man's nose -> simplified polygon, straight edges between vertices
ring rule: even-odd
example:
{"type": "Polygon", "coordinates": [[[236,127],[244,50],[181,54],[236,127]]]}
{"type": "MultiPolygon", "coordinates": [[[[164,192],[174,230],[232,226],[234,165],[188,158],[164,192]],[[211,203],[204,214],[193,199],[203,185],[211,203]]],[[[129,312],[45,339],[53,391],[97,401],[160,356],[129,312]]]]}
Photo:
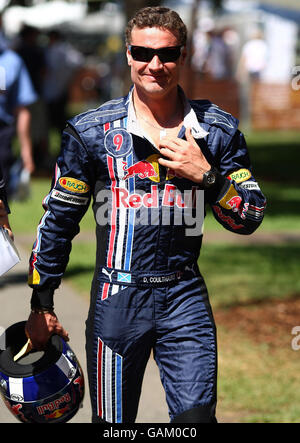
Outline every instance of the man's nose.
{"type": "Polygon", "coordinates": [[[154,55],[154,56],[150,62],[149,63],[149,68],[152,69],[161,69],[163,65],[163,64],[160,60],[158,56],[159,55],[154,55]]]}

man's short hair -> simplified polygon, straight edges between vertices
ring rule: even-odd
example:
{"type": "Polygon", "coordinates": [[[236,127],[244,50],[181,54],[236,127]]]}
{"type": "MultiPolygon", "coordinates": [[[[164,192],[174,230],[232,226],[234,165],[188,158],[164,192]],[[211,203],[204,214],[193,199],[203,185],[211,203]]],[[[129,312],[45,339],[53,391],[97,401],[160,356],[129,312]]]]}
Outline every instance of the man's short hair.
{"type": "Polygon", "coordinates": [[[156,7],[146,7],[139,10],[132,18],[128,23],[125,32],[125,38],[126,44],[131,44],[131,36],[133,28],[136,27],[142,29],[148,27],[156,27],[169,30],[170,31],[177,35],[179,44],[185,46],[187,41],[187,30],[186,26],[180,17],[177,12],[165,7],[158,6],[156,7]]]}

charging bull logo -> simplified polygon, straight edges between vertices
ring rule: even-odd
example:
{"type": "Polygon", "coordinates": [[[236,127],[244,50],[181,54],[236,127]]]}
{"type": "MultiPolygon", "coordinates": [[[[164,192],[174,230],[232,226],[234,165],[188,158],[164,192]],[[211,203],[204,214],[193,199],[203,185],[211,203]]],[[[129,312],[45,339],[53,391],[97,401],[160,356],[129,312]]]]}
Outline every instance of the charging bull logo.
{"type": "Polygon", "coordinates": [[[69,411],[70,407],[68,405],[63,408],[58,409],[51,413],[47,414],[44,415],[45,419],[48,420],[56,419],[60,418],[66,413],[69,411]]]}
{"type": "Polygon", "coordinates": [[[242,201],[242,198],[240,196],[237,196],[233,197],[228,201],[225,203],[230,206],[233,211],[234,212],[238,212],[240,205],[242,201]]]}
{"type": "Polygon", "coordinates": [[[233,212],[238,212],[238,213],[242,219],[245,219],[246,217],[246,213],[248,209],[249,203],[245,203],[242,208],[240,207],[242,202],[242,198],[239,196],[235,196],[225,203],[229,206],[230,206],[233,212]]]}
{"type": "Polygon", "coordinates": [[[155,170],[152,164],[147,161],[140,161],[127,168],[127,164],[128,163],[124,162],[124,168],[123,168],[126,173],[126,174],[123,179],[125,180],[129,178],[133,177],[137,175],[140,179],[143,179],[153,177],[158,177],[158,175],[155,170]]]}
{"type": "MultiPolygon", "coordinates": [[[[147,178],[154,182],[159,183],[160,181],[160,175],[158,159],[160,158],[159,154],[154,154],[150,156],[145,160],[140,161],[131,166],[127,167],[127,162],[123,162],[123,169],[126,174],[123,178],[124,181],[137,175],[141,179],[147,178]]],[[[182,178],[181,176],[174,171],[168,168],[166,176],[166,180],[170,180],[175,177],[182,178]]]]}
{"type": "Polygon", "coordinates": [[[24,415],[21,410],[23,405],[21,404],[14,404],[16,405],[11,404],[7,401],[6,400],[6,404],[13,414],[23,422],[28,422],[28,421],[24,415]]]}

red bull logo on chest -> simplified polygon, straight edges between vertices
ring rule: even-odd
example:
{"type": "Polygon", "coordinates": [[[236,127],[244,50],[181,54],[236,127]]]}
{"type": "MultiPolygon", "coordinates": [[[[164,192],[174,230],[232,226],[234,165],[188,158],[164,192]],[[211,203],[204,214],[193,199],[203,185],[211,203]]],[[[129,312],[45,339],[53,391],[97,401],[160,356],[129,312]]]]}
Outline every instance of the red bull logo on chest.
{"type": "Polygon", "coordinates": [[[154,168],[154,167],[150,162],[146,161],[140,161],[128,167],[126,162],[124,162],[124,170],[126,174],[123,178],[125,180],[132,177],[137,176],[141,179],[149,178],[154,177],[158,177],[158,175],[154,168]]]}

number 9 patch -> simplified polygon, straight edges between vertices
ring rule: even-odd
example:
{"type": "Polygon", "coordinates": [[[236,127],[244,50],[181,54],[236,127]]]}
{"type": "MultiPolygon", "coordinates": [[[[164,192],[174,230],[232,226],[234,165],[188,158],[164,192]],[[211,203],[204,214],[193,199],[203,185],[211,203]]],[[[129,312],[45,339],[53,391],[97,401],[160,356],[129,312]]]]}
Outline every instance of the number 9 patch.
{"type": "Polygon", "coordinates": [[[131,134],[126,131],[126,130],[121,128],[117,128],[107,133],[104,140],[104,144],[105,148],[112,156],[117,157],[122,157],[127,155],[132,148],[132,139],[131,134]]]}

